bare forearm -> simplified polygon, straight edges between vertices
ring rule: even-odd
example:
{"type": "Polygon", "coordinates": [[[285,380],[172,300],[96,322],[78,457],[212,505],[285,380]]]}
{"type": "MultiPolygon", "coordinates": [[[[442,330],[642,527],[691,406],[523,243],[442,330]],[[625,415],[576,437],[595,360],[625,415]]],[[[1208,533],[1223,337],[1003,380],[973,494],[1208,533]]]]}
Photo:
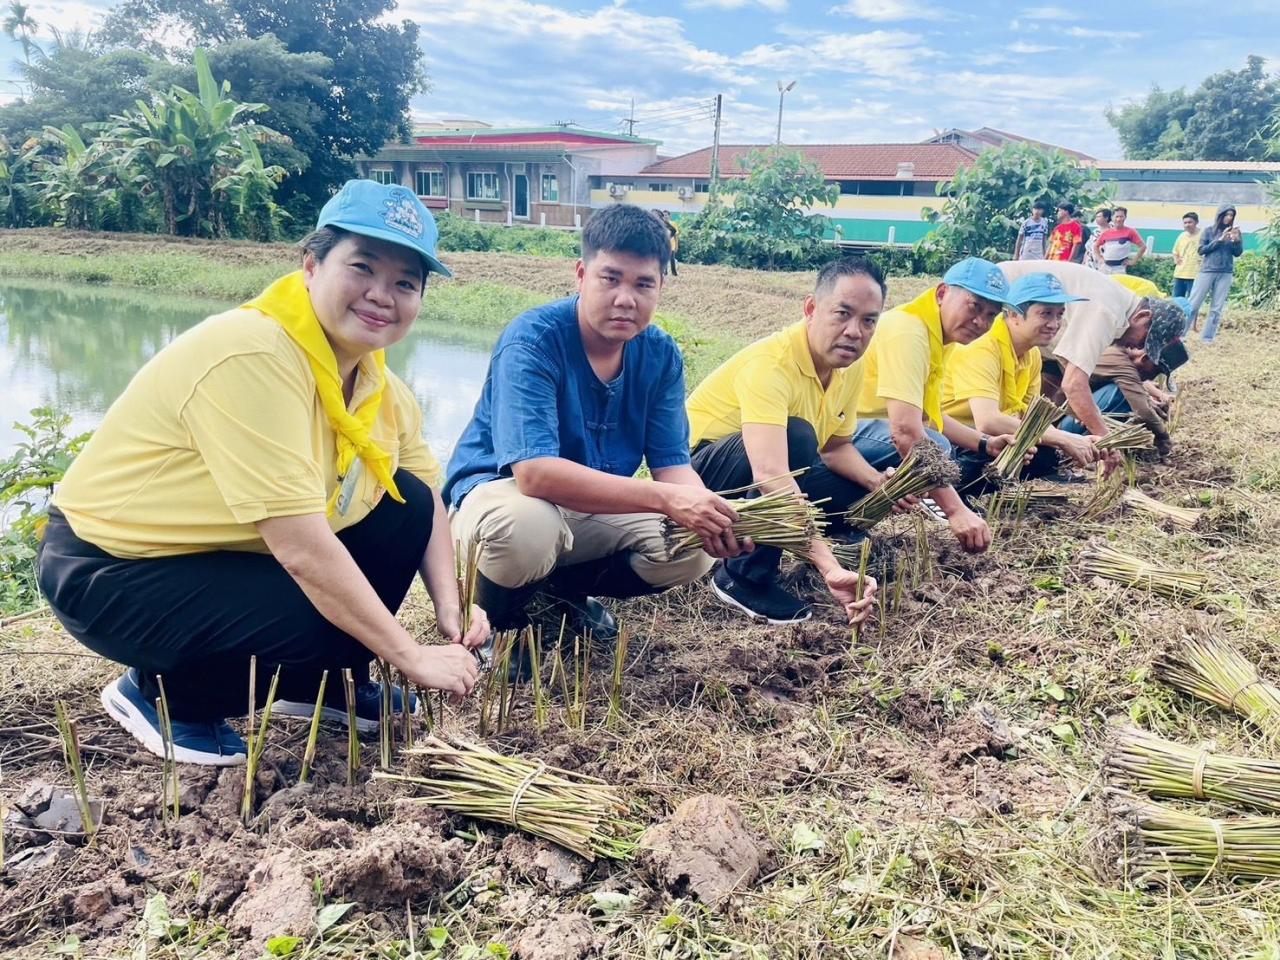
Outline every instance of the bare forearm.
{"type": "Polygon", "coordinates": [[[585,513],[610,514],[664,512],[662,495],[658,485],[651,481],[611,475],[562,458],[541,458],[516,464],[513,470],[519,491],[524,495],[546,500],[561,507],[585,513]]]}
{"type": "Polygon", "coordinates": [[[881,474],[871,466],[854,445],[851,438],[843,438],[830,444],[819,453],[823,464],[835,474],[870,491],[881,482],[881,474]]]}
{"type": "Polygon", "coordinates": [[[995,436],[1003,434],[1015,434],[1020,427],[1022,422],[1020,418],[998,411],[989,413],[981,417],[975,417],[976,429],[989,436],[995,436]]]}
{"type": "Polygon", "coordinates": [[[1066,363],[1062,381],[1062,389],[1073,414],[1086,428],[1091,435],[1100,437],[1105,435],[1108,431],[1090,388],[1088,375],[1074,364],[1066,363]]]}
{"type": "Polygon", "coordinates": [[[953,487],[948,486],[937,488],[929,492],[929,496],[949,519],[956,514],[967,509],[953,487]]]}
{"type": "Polygon", "coordinates": [[[972,452],[978,452],[983,433],[956,420],[950,416],[944,415],[943,422],[943,433],[952,444],[972,452]]]}

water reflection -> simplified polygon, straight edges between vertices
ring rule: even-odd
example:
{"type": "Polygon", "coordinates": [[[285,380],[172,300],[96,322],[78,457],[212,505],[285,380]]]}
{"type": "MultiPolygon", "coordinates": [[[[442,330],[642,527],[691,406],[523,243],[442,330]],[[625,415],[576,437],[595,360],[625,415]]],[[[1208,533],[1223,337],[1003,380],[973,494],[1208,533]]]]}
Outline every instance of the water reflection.
{"type": "MultiPolygon", "coordinates": [[[[229,304],[194,299],[147,295],[116,289],[4,281],[0,285],[0,458],[8,455],[19,436],[11,422],[25,419],[33,406],[52,405],[73,414],[76,429],[92,429],[142,364],[177,335],[210,314],[226,309],[229,304]]],[[[419,323],[407,339],[389,351],[388,365],[410,385],[423,408],[425,438],[443,463],[466,423],[483,384],[489,345],[470,336],[460,343],[456,332],[442,326],[419,323]]]]}

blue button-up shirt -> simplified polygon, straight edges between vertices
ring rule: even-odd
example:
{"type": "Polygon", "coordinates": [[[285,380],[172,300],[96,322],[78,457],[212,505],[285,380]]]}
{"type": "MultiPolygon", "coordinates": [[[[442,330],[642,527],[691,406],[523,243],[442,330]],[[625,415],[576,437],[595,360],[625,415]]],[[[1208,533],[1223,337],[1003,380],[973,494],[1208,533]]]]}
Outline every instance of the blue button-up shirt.
{"type": "Polygon", "coordinates": [[[686,415],[683,361],[677,345],[667,333],[651,325],[624,346],[622,371],[610,382],[602,382],[591,367],[583,345],[577,317],[577,295],[527,311],[507,326],[493,350],[484,386],[473,415],[450,459],[443,495],[445,503],[455,507],[478,484],[512,475],[512,464],[537,458],[560,457],[616,476],[633,476],[644,459],[652,470],[689,463],[689,429],[686,415]]]}

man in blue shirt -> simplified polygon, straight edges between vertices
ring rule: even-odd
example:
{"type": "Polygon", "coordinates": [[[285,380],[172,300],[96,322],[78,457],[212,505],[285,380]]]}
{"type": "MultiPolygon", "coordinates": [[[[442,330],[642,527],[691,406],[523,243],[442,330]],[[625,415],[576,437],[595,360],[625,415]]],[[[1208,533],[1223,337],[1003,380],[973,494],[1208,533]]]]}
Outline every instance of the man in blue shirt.
{"type": "Polygon", "coordinates": [[[448,465],[443,497],[450,508],[455,538],[482,544],[476,598],[498,632],[527,624],[523,608],[539,588],[568,603],[579,627],[606,641],[617,635],[613,618],[594,596],[625,598],[658,592],[694,581],[709,571],[715,558],[735,556],[742,551],[730,528],[737,515],[726,501],[706,489],[691,465],[682,357],[672,337],[651,324],[671,250],[667,230],[654,216],[636,206],[618,205],[594,213],[583,232],[576,295],[524,312],[505,329],[494,349],[480,399],[448,465]],[[664,516],[701,535],[705,549],[670,557],[661,531],[664,516]],[[653,480],[634,477],[643,459],[653,480]]]}

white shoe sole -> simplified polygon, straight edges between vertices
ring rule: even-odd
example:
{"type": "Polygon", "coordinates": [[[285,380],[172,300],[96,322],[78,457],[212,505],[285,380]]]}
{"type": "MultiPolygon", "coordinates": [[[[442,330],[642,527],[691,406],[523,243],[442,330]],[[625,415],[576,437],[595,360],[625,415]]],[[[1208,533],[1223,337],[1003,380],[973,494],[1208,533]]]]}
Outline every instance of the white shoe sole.
{"type": "Polygon", "coordinates": [[[720,600],[746,614],[753,620],[762,621],[771,625],[787,625],[801,623],[810,619],[812,615],[811,611],[806,612],[803,616],[795,619],[781,620],[772,619],[752,610],[720,588],[713,578],[711,585],[713,591],[720,600]]]}
{"type": "MultiPolygon", "coordinates": [[[[158,731],[154,729],[128,699],[117,692],[116,681],[101,690],[100,699],[106,712],[130,733],[146,750],[163,759],[165,755],[163,741],[158,731]]],[[[244,764],[246,760],[245,754],[213,754],[192,750],[174,743],[173,758],[180,763],[207,766],[234,766],[244,764]]]]}
{"type": "MultiPolygon", "coordinates": [[[[278,700],[273,703],[272,714],[306,719],[310,720],[314,713],[315,704],[282,700],[278,700]]],[[[349,722],[346,710],[323,706],[320,719],[336,723],[345,728],[349,722]]],[[[356,728],[358,733],[371,733],[378,731],[379,721],[356,717],[356,728]]]]}

